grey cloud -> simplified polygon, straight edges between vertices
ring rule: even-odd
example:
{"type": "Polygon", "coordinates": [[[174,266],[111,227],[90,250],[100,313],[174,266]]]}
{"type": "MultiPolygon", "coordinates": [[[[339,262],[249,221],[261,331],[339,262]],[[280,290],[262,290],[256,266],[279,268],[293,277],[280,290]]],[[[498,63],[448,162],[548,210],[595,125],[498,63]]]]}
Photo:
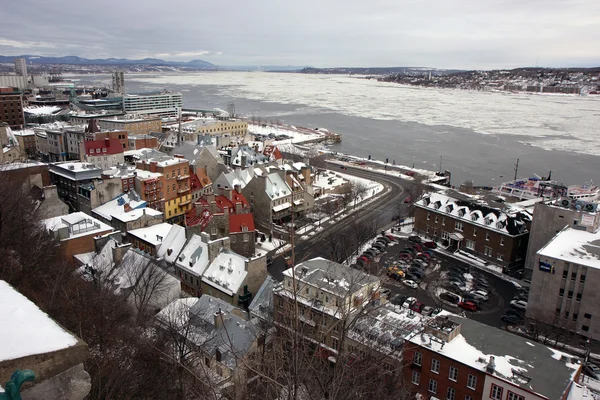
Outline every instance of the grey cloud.
{"type": "Polygon", "coordinates": [[[541,66],[600,65],[600,3],[596,0],[488,0],[444,0],[414,1],[372,0],[368,2],[355,0],[305,0],[298,2],[275,0],[212,2],[145,0],[108,0],[100,2],[75,2],[64,0],[21,0],[3,4],[3,23],[0,27],[0,54],[35,53],[54,56],[73,55],[88,57],[157,57],[174,60],[202,59],[223,65],[286,64],[324,66],[379,66],[403,65],[457,68],[488,68],[533,65],[538,58],[541,66]]]}

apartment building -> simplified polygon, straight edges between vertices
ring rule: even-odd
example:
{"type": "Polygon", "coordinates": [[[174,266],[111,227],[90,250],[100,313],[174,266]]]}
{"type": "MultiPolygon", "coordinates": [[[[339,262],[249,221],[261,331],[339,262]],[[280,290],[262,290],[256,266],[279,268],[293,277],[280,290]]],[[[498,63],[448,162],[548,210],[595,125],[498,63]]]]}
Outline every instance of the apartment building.
{"type": "Polygon", "coordinates": [[[16,130],[12,132],[18,143],[18,145],[21,150],[28,158],[32,158],[37,155],[36,138],[35,132],[31,130],[16,130]]]}
{"type": "Polygon", "coordinates": [[[80,186],[94,182],[101,177],[102,169],[92,164],[79,162],[62,163],[49,165],[49,173],[52,184],[57,186],[58,194],[60,199],[69,205],[70,209],[80,211],[81,209],[81,200],[79,196],[80,186]]]}
{"type": "Polygon", "coordinates": [[[98,125],[100,129],[107,131],[125,131],[130,136],[135,136],[146,135],[152,132],[162,132],[162,119],[159,117],[153,117],[149,116],[146,118],[122,118],[98,119],[98,125]]]}
{"type": "Polygon", "coordinates": [[[123,98],[123,109],[126,113],[144,115],[154,115],[162,118],[169,117],[174,117],[178,116],[179,109],[183,107],[183,101],[182,94],[168,91],[161,91],[163,92],[132,94],[126,94],[123,98]]]}
{"type": "Polygon", "coordinates": [[[46,146],[48,158],[48,162],[52,162],[69,161],[69,153],[67,147],[66,148],[65,132],[61,130],[46,130],[46,146]]]}
{"type": "Polygon", "coordinates": [[[24,121],[23,100],[21,92],[11,87],[0,87],[0,123],[5,122],[11,127],[18,128],[23,127],[25,122],[24,121]]]}
{"type": "MultiPolygon", "coordinates": [[[[137,164],[138,170],[148,171],[153,174],[158,174],[151,177],[147,176],[142,185],[138,191],[143,197],[146,196],[159,194],[158,200],[145,198],[150,203],[162,208],[156,208],[164,213],[167,221],[173,223],[180,223],[184,221],[185,212],[191,209],[192,198],[191,194],[190,173],[189,161],[183,158],[166,156],[159,158],[140,161],[137,164]],[[149,181],[150,177],[155,180],[149,181]]],[[[138,171],[138,176],[142,176],[138,171]]]]}
{"type": "Polygon", "coordinates": [[[407,337],[407,341],[404,347],[403,354],[407,367],[403,369],[406,382],[410,384],[417,398],[431,398],[453,400],[471,400],[480,399],[503,400],[525,400],[566,399],[573,381],[580,373],[581,367],[576,358],[566,353],[554,350],[544,345],[473,320],[454,316],[438,316],[425,322],[420,332],[415,332],[407,337]]]}
{"type": "MultiPolygon", "coordinates": [[[[242,192],[251,204],[253,214],[257,222],[269,225],[275,221],[280,222],[290,217],[292,210],[292,206],[294,199],[294,193],[286,181],[284,170],[267,174],[255,175],[252,178],[246,185],[242,187],[242,192]]],[[[217,187],[215,190],[218,190],[219,181],[216,181],[217,187]]]]}
{"type": "Polygon", "coordinates": [[[346,324],[355,313],[380,304],[380,280],[376,277],[355,269],[321,258],[315,258],[303,262],[284,271],[284,279],[282,285],[273,290],[274,313],[273,318],[276,325],[283,329],[294,329],[296,316],[295,310],[298,309],[298,317],[301,324],[300,329],[304,337],[313,342],[334,353],[340,350],[341,334],[346,331],[346,324]]]}
{"type": "Polygon", "coordinates": [[[119,139],[111,139],[108,138],[104,139],[82,142],[85,151],[84,156],[85,161],[96,165],[104,170],[120,164],[124,164],[124,153],[122,145],[119,139]]]}
{"type": "Polygon", "coordinates": [[[128,139],[128,150],[137,150],[146,148],[155,149],[159,148],[160,144],[157,138],[146,134],[131,136],[128,139]]]}
{"type": "Polygon", "coordinates": [[[419,233],[430,237],[453,250],[463,250],[476,256],[507,268],[516,268],[524,265],[532,217],[529,212],[519,209],[513,209],[500,204],[496,207],[453,191],[449,191],[445,193],[428,193],[415,203],[414,216],[415,221],[414,230],[419,233]]]}

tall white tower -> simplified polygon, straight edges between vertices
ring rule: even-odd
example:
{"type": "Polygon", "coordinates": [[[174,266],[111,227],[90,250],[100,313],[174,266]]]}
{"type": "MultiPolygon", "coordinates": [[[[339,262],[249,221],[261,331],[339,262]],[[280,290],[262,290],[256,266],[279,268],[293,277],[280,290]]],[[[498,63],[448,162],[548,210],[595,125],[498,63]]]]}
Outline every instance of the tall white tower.
{"type": "Polygon", "coordinates": [[[25,79],[27,83],[27,68],[26,59],[22,58],[15,58],[14,61],[16,74],[21,76],[25,78],[25,79]]]}
{"type": "Polygon", "coordinates": [[[119,94],[124,95],[125,93],[125,88],[124,73],[121,69],[112,73],[112,88],[113,92],[119,94]]]}

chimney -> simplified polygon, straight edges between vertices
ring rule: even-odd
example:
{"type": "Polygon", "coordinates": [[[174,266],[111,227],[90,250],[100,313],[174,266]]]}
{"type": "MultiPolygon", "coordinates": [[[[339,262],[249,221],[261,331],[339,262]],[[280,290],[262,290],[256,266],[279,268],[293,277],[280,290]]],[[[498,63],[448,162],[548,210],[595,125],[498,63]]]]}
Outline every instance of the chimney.
{"type": "Polygon", "coordinates": [[[235,207],[235,213],[237,214],[241,214],[242,212],[242,203],[240,202],[236,202],[235,207]]]}
{"type": "Polygon", "coordinates": [[[241,193],[241,185],[237,184],[234,185],[234,190],[239,193],[241,193]]]}
{"type": "Polygon", "coordinates": [[[225,217],[228,217],[229,215],[229,211],[230,213],[229,207],[225,206],[223,210],[225,217]]]}
{"type": "Polygon", "coordinates": [[[246,168],[247,158],[247,157],[245,154],[241,156],[241,168],[246,168]]]}
{"type": "Polygon", "coordinates": [[[224,319],[223,313],[221,310],[221,308],[220,307],[218,311],[214,313],[214,325],[216,329],[218,329],[222,328],[223,324],[223,317],[224,319]]]}
{"type": "Polygon", "coordinates": [[[157,162],[155,161],[151,161],[150,164],[150,171],[153,172],[157,172],[157,162]]]}
{"type": "Polygon", "coordinates": [[[122,244],[124,245],[115,244],[111,250],[112,250],[112,255],[115,265],[119,265],[121,262],[124,256],[128,250],[131,246],[131,244],[122,244]]]}
{"type": "Polygon", "coordinates": [[[213,199],[214,200],[210,201],[210,211],[213,216],[216,212],[216,200],[215,202],[214,197],[213,195],[213,199]]]}
{"type": "Polygon", "coordinates": [[[488,364],[486,366],[486,372],[490,374],[493,374],[495,371],[495,358],[494,356],[490,356],[488,364]]]}

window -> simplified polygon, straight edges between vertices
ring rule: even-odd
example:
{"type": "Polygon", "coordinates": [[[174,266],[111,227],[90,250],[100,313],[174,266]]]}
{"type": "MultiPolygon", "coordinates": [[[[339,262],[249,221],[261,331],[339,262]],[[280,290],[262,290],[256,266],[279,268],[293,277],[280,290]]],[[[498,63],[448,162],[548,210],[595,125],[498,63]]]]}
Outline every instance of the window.
{"type": "Polygon", "coordinates": [[[493,257],[492,256],[493,253],[492,248],[486,246],[484,249],[484,255],[489,257],[493,257]]]}
{"type": "Polygon", "coordinates": [[[503,261],[503,255],[501,254],[497,254],[497,260],[502,261],[503,261]]]}
{"type": "Polygon", "coordinates": [[[463,229],[463,223],[461,222],[456,222],[455,224],[455,228],[457,231],[461,231],[462,233],[463,229]]]}
{"type": "Polygon", "coordinates": [[[582,330],[587,332],[588,330],[589,332],[589,326],[583,325],[582,328],[582,330]]]}
{"type": "Polygon", "coordinates": [[[504,244],[505,242],[503,237],[501,237],[500,242],[500,246],[504,246],[504,244]]]}
{"type": "Polygon", "coordinates": [[[584,283],[586,278],[586,275],[582,274],[581,276],[580,274],[580,283],[584,283]]]}
{"type": "Polygon", "coordinates": [[[517,394],[510,391],[508,391],[508,393],[507,400],[525,400],[525,397],[517,394]]]}
{"type": "Polygon", "coordinates": [[[565,311],[564,317],[567,318],[569,317],[569,311],[565,311]]]}
{"type": "Polygon", "coordinates": [[[435,373],[439,373],[440,367],[440,361],[435,359],[432,359],[431,367],[431,371],[435,373]]]}
{"type": "Polygon", "coordinates": [[[445,217],[443,217],[442,220],[442,225],[445,226],[445,217]]]}
{"type": "Polygon", "coordinates": [[[434,222],[437,223],[438,223],[438,217],[436,214],[434,222]]]}
{"type": "Polygon", "coordinates": [[[572,272],[571,276],[571,280],[574,281],[576,280],[577,272],[572,272]]]}
{"type": "Polygon", "coordinates": [[[577,293],[576,296],[576,301],[580,302],[582,297],[582,293],[577,293]]]}
{"type": "Polygon", "coordinates": [[[572,299],[573,295],[573,291],[572,290],[568,292],[568,299],[572,299]]]}
{"type": "Polygon", "coordinates": [[[473,231],[473,235],[474,237],[477,236],[477,228],[474,228],[473,231]]]}
{"type": "Polygon", "coordinates": [[[495,400],[502,400],[503,390],[503,388],[494,384],[492,384],[491,392],[489,397],[495,400]]]}
{"type": "Polygon", "coordinates": [[[416,371],[413,371],[412,373],[412,377],[411,382],[416,385],[419,385],[420,383],[420,372],[416,371]]]}
{"type": "Polygon", "coordinates": [[[326,294],[325,299],[325,303],[329,303],[329,298],[326,294]]]}
{"type": "Polygon", "coordinates": [[[437,381],[430,379],[429,384],[429,392],[436,394],[437,392],[437,381]]]}
{"type": "Polygon", "coordinates": [[[568,271],[566,268],[563,272],[563,279],[566,279],[568,276],[568,271]]]}
{"type": "Polygon", "coordinates": [[[487,231],[486,234],[485,240],[488,241],[489,241],[490,237],[489,233],[487,231]]]}
{"type": "Polygon", "coordinates": [[[449,239],[449,235],[448,232],[444,231],[443,232],[442,230],[441,235],[442,240],[447,240],[449,239]]]}
{"type": "Polygon", "coordinates": [[[560,297],[564,296],[564,288],[560,288],[559,291],[559,296],[562,296],[560,297]]]}
{"type": "Polygon", "coordinates": [[[589,319],[591,319],[591,314],[587,313],[585,313],[584,316],[584,318],[589,319]]]}
{"type": "Polygon", "coordinates": [[[473,397],[469,395],[466,395],[465,398],[465,400],[473,400],[473,397]]]}
{"type": "Polygon", "coordinates": [[[452,366],[450,366],[449,369],[449,375],[448,379],[449,379],[456,382],[458,377],[458,369],[452,366]]]}
{"type": "Polygon", "coordinates": [[[572,317],[573,322],[574,321],[577,321],[578,317],[578,314],[576,313],[574,313],[572,317]]]}
{"type": "Polygon", "coordinates": [[[477,377],[470,374],[468,376],[467,384],[467,388],[475,390],[476,389],[477,377]]]}
{"type": "Polygon", "coordinates": [[[291,280],[288,280],[287,282],[287,286],[290,287],[292,286],[292,284],[291,280]]]}
{"type": "Polygon", "coordinates": [[[249,236],[248,234],[244,234],[243,236],[243,240],[244,242],[248,242],[249,240],[249,236]]]}
{"type": "Polygon", "coordinates": [[[427,215],[426,219],[429,220],[430,220],[430,213],[427,213],[427,215]]]}
{"type": "Polygon", "coordinates": [[[418,365],[416,366],[421,366],[422,364],[422,353],[416,352],[415,351],[413,358],[413,364],[418,365]]]}
{"type": "Polygon", "coordinates": [[[308,287],[305,288],[305,293],[308,294],[310,294],[310,288],[308,287]]]}
{"type": "Polygon", "coordinates": [[[450,387],[448,387],[447,391],[446,400],[455,400],[456,391],[454,388],[450,387]]]}
{"type": "Polygon", "coordinates": [[[334,349],[338,349],[339,347],[339,339],[334,337],[332,337],[332,346],[334,349]]]}
{"type": "Polygon", "coordinates": [[[470,250],[474,250],[475,248],[475,242],[471,240],[468,240],[467,238],[466,243],[466,248],[470,250]]]}

